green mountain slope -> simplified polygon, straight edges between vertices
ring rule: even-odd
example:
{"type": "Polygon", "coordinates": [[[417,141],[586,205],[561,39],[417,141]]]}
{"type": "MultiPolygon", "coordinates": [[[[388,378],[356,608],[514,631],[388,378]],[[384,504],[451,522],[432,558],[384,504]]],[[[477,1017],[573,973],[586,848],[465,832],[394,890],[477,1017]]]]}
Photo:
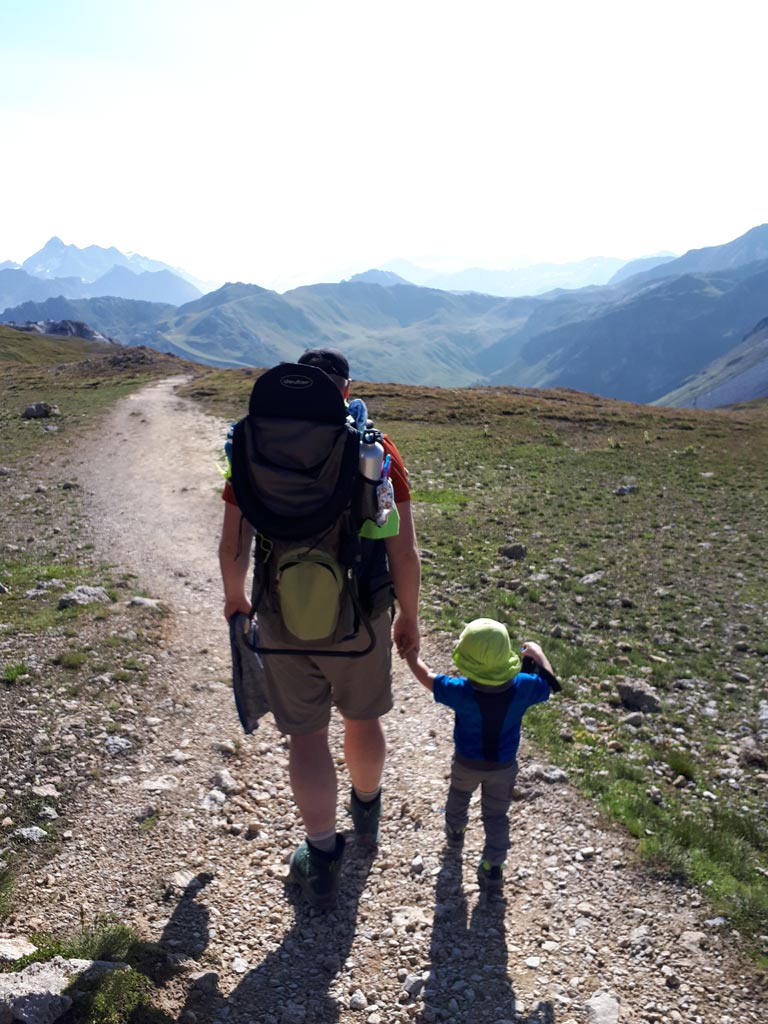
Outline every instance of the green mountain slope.
{"type": "Polygon", "coordinates": [[[0,324],[0,363],[22,363],[30,365],[47,365],[64,362],[75,362],[96,354],[109,354],[115,352],[115,347],[107,343],[94,341],[73,337],[54,337],[20,332],[0,324]]]}
{"type": "Polygon", "coordinates": [[[71,300],[58,296],[39,303],[28,302],[4,311],[4,319],[17,323],[70,319],[83,321],[93,328],[110,337],[128,344],[146,344],[161,348],[164,318],[176,310],[172,305],[111,297],[71,300]],[[154,346],[153,339],[159,343],[154,346]]]}

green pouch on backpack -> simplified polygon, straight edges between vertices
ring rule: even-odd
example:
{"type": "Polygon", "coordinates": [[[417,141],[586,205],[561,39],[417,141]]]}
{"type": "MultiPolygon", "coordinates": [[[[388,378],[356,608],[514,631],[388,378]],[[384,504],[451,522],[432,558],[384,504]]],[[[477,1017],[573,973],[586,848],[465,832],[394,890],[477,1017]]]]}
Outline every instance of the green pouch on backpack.
{"type": "Polygon", "coordinates": [[[345,585],[344,575],[337,561],[328,552],[303,547],[289,550],[280,557],[277,566],[277,591],[281,615],[284,626],[295,638],[303,642],[323,642],[334,636],[337,628],[345,585]]]}

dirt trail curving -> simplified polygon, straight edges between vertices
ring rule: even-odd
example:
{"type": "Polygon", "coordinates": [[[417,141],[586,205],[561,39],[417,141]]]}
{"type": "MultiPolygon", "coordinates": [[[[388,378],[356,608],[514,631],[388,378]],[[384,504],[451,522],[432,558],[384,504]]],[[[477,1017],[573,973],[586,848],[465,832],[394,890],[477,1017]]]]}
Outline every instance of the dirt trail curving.
{"type": "MultiPolygon", "coordinates": [[[[152,669],[161,699],[154,717],[136,723],[145,741],[138,756],[127,760],[93,793],[56,865],[58,899],[45,906],[50,923],[72,924],[80,910],[111,909],[177,954],[179,968],[164,996],[172,1020],[266,1024],[323,1024],[334,1021],[385,1024],[409,1020],[485,1024],[497,1022],[661,1022],[755,1024],[768,1020],[768,1001],[749,970],[735,957],[727,930],[705,921],[712,916],[694,893],[650,880],[634,863],[632,842],[610,826],[565,782],[547,783],[531,764],[536,754],[525,751],[521,800],[513,805],[514,846],[508,865],[507,901],[487,904],[479,896],[474,874],[481,847],[477,805],[463,859],[443,851],[441,811],[450,756],[451,717],[397,667],[395,710],[385,719],[389,745],[382,846],[372,862],[348,844],[337,912],[320,915],[297,906],[283,882],[287,857],[302,835],[287,785],[285,744],[269,721],[251,738],[242,739],[227,685],[228,655],[216,555],[221,505],[216,467],[226,426],[174,395],[174,381],[165,381],[119,403],[101,434],[83,451],[80,471],[96,545],[104,557],[136,573],[149,596],[161,598],[171,609],[168,641],[152,669]],[[153,829],[137,825],[148,804],[157,812],[153,829]]],[[[348,783],[340,770],[339,821],[350,826],[344,805],[348,783]]],[[[447,665],[445,646],[427,640],[429,659],[447,665]]]]}

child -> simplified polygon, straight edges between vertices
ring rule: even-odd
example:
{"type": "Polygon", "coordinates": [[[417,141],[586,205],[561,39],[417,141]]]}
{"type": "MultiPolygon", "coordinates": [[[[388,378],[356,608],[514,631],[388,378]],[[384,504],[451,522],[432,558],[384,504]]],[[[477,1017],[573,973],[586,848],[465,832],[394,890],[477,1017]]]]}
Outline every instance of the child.
{"type": "Polygon", "coordinates": [[[471,622],[463,629],[452,658],[462,676],[434,675],[414,651],[405,655],[405,659],[416,679],[432,692],[436,701],[452,708],[455,714],[454,739],[455,749],[452,762],[450,787],[445,812],[446,839],[449,846],[460,849],[463,845],[471,796],[478,786],[482,786],[482,817],[485,833],[485,844],[478,872],[479,887],[488,892],[500,892],[503,886],[503,868],[509,846],[509,826],[508,813],[517,770],[516,756],[520,740],[521,722],[527,707],[548,700],[550,692],[561,689],[539,644],[529,641],[522,646],[525,671],[520,671],[520,660],[512,650],[506,626],[496,620],[481,618],[471,622]]]}

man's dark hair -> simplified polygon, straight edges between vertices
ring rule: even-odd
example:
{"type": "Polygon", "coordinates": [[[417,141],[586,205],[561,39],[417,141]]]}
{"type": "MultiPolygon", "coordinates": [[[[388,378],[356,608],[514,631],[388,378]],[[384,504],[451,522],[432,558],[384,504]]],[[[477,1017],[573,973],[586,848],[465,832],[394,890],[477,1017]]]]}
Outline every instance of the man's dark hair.
{"type": "Polygon", "coordinates": [[[330,348],[321,348],[319,349],[311,349],[304,352],[297,362],[304,365],[316,366],[331,375],[337,376],[349,380],[349,365],[346,358],[340,351],[330,348]]]}

